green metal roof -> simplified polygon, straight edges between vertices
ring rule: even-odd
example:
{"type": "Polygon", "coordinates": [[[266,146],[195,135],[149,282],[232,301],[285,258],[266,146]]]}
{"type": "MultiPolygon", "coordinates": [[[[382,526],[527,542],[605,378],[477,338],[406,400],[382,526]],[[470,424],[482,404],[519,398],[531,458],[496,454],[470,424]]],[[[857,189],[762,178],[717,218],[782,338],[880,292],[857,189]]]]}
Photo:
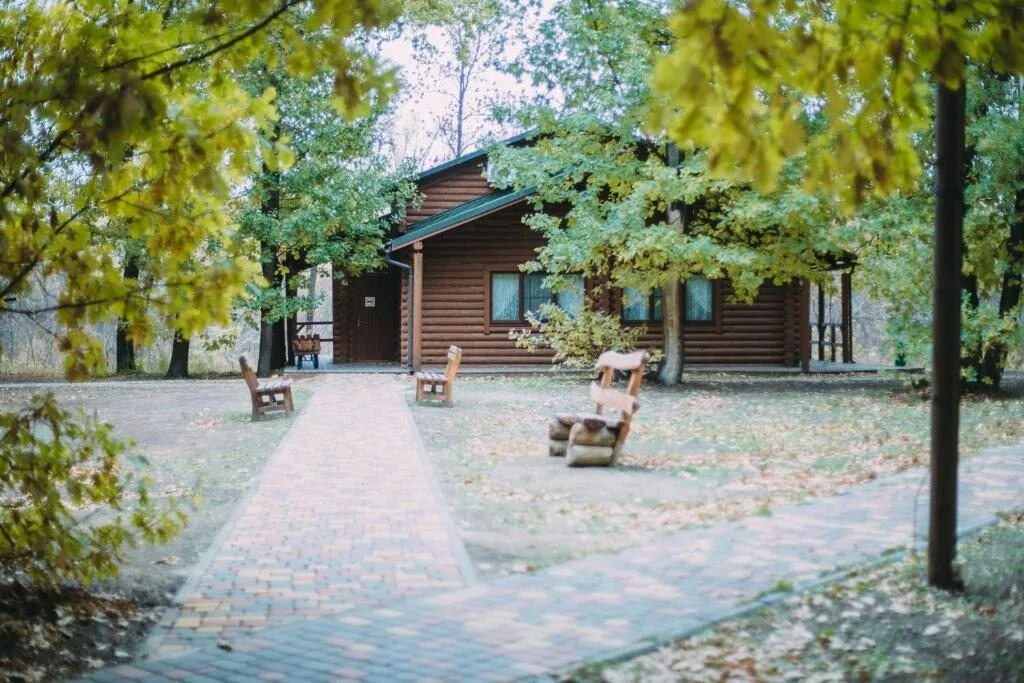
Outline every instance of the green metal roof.
{"type": "Polygon", "coordinates": [[[390,250],[397,250],[416,242],[460,226],[473,220],[492,213],[522,201],[536,192],[536,187],[530,187],[518,191],[504,190],[488,194],[412,224],[410,232],[393,239],[390,243],[390,250]]]}
{"type": "Polygon", "coordinates": [[[520,134],[487,146],[476,151],[466,154],[420,172],[416,177],[417,182],[421,182],[435,175],[470,161],[485,157],[490,149],[495,145],[513,145],[528,139],[536,134],[536,129],[531,129],[520,134]]]}

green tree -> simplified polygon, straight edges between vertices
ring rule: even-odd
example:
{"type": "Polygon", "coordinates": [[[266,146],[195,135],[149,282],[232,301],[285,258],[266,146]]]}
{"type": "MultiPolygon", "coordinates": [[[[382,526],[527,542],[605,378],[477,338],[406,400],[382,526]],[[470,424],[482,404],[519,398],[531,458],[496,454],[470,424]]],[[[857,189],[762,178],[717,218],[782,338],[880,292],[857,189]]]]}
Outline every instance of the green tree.
{"type": "Polygon", "coordinates": [[[808,159],[807,185],[815,191],[831,191],[850,208],[869,198],[913,189],[923,172],[914,139],[928,130],[931,112],[935,112],[935,262],[933,298],[932,482],[928,580],[935,586],[955,586],[956,486],[960,372],[962,235],[964,213],[966,62],[1003,74],[1024,73],[1024,6],[1015,0],[833,0],[826,2],[795,0],[755,0],[740,4],[725,0],[694,0],[677,11],[669,22],[675,37],[671,53],[659,62],[653,76],[657,101],[654,123],[665,128],[682,147],[707,151],[710,171],[720,177],[752,177],[760,188],[775,187],[786,160],[799,153],[808,159]],[[825,126],[803,126],[808,111],[822,112],[825,126]]]}
{"type": "Polygon", "coordinates": [[[381,96],[367,103],[364,115],[349,121],[332,106],[332,74],[322,72],[309,79],[298,79],[262,64],[251,71],[248,86],[254,93],[273,87],[278,119],[260,141],[269,148],[287,144],[287,158],[280,163],[266,163],[249,179],[249,191],[235,204],[241,239],[251,242],[261,263],[263,284],[252,289],[248,305],[260,313],[261,331],[257,373],[264,377],[285,365],[284,320],[303,310],[314,310],[318,303],[316,295],[296,296],[301,270],[332,263],[335,277],[355,276],[382,266],[383,242],[391,226],[402,220],[405,204],[414,196],[415,186],[407,179],[410,169],[390,167],[382,148],[387,110],[381,96]]]}
{"type": "MultiPolygon", "coordinates": [[[[972,69],[968,81],[966,199],[963,242],[964,248],[961,353],[963,387],[970,392],[998,390],[1011,351],[1022,349],[1020,282],[1024,233],[1024,171],[1024,122],[1021,118],[1021,79],[996,75],[986,70],[972,69]]],[[[925,164],[925,172],[913,192],[869,202],[856,214],[865,234],[873,236],[859,255],[864,284],[889,306],[889,344],[922,359],[931,348],[930,316],[924,314],[928,310],[932,269],[931,192],[934,176],[925,164]]],[[[919,141],[919,154],[926,160],[934,154],[933,133],[919,141]]]]}
{"type": "MultiPolygon", "coordinates": [[[[668,138],[663,133],[642,134],[642,126],[651,115],[649,74],[656,59],[668,49],[670,36],[663,25],[671,3],[634,0],[612,3],[567,0],[555,6],[551,19],[542,23],[537,40],[528,46],[517,69],[540,92],[516,112],[525,125],[537,128],[533,144],[498,150],[491,156],[493,178],[517,188],[537,187],[536,212],[526,222],[546,236],[546,244],[532,268],[555,274],[581,273],[611,286],[664,290],[665,334],[661,381],[673,385],[680,380],[683,359],[681,281],[693,276],[730,277],[740,299],[751,300],[765,280],[781,284],[796,278],[823,279],[825,257],[844,253],[850,231],[834,224],[835,208],[828,198],[801,190],[802,162],[796,159],[784,169],[793,181],[769,194],[756,194],[743,182],[720,180],[708,173],[706,155],[692,148],[678,161],[668,138]],[[565,217],[544,207],[567,207],[565,217]]],[[[551,283],[557,288],[566,284],[554,276],[551,283]]]]}
{"type": "MultiPolygon", "coordinates": [[[[131,343],[148,344],[159,324],[170,325],[186,337],[213,322],[227,322],[230,305],[251,275],[245,259],[231,249],[235,229],[226,207],[231,191],[259,161],[257,135],[274,124],[273,92],[249,93],[233,77],[268,48],[268,28],[280,31],[280,62],[291,75],[304,78],[331,69],[334,102],[341,111],[362,113],[367,94],[389,80],[351,37],[390,21],[396,8],[385,0],[282,0],[272,3],[149,3],[91,0],[72,3],[30,1],[4,4],[0,15],[0,316],[37,317],[56,312],[57,329],[52,330],[65,354],[65,372],[73,380],[103,367],[102,345],[88,325],[117,320],[131,343]],[[53,305],[27,305],[30,282],[48,278],[60,284],[60,295],[53,305]],[[143,277],[125,271],[124,239],[134,240],[148,257],[143,277]]],[[[23,558],[30,576],[88,578],[111,572],[127,534],[158,541],[171,532],[165,517],[144,498],[112,523],[82,529],[67,504],[97,504],[118,510],[127,484],[116,457],[125,447],[111,439],[108,426],[70,416],[45,397],[37,397],[24,412],[0,415],[0,495],[5,501],[0,519],[2,559],[23,558]]],[[[276,147],[261,148],[264,160],[280,155],[276,147]]]]}
{"type": "Polygon", "coordinates": [[[485,69],[496,67],[528,8],[536,3],[531,0],[412,0],[406,3],[406,14],[409,24],[406,34],[410,36],[414,51],[436,80],[427,86],[448,100],[448,105],[436,122],[438,133],[452,157],[458,157],[483,142],[493,121],[489,116],[487,97],[481,87],[485,69]]]}
{"type": "Polygon", "coordinates": [[[61,278],[62,290],[56,308],[68,375],[79,377],[102,365],[101,345],[86,325],[119,317],[135,343],[149,342],[157,320],[173,322],[185,335],[198,331],[211,321],[225,322],[230,303],[248,277],[245,266],[227,250],[195,271],[183,267],[207,241],[228,242],[232,223],[224,207],[232,185],[250,170],[258,130],[273,126],[272,93],[249,94],[231,78],[267,47],[267,27],[279,28],[283,37],[282,64],[295,75],[308,76],[325,67],[334,70],[333,92],[339,108],[361,111],[367,90],[384,81],[378,69],[344,38],[388,20],[392,7],[376,0],[299,1],[202,7],[189,4],[112,3],[95,0],[77,3],[22,3],[0,9],[1,83],[0,120],[4,121],[0,179],[0,315],[36,315],[44,311],[19,307],[17,299],[37,273],[61,278]],[[122,222],[153,258],[146,283],[123,275],[118,243],[103,236],[113,222],[122,222]]]}

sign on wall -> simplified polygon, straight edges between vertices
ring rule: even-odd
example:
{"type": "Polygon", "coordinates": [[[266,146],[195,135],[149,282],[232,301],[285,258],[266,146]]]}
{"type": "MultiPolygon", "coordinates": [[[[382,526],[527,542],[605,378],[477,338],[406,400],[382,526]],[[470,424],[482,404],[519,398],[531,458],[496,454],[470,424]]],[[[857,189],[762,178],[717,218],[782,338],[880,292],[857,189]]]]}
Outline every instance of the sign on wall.
{"type": "Polygon", "coordinates": [[[367,308],[374,308],[376,299],[375,297],[364,297],[364,306],[367,308]]]}

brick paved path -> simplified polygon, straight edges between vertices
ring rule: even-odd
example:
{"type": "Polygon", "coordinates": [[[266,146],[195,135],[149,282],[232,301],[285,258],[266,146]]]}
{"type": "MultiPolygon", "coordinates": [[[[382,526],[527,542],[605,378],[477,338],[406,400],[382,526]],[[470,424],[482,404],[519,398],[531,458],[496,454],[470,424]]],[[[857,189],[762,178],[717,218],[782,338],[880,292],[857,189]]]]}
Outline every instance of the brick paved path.
{"type": "MultiPolygon", "coordinates": [[[[843,495],[779,509],[769,516],[685,531],[618,554],[586,558],[530,575],[515,576],[442,594],[398,601],[385,607],[357,609],[329,617],[315,618],[236,640],[230,653],[211,648],[164,660],[146,660],[90,674],[92,680],[150,679],[155,680],[364,680],[387,681],[440,680],[474,681],[542,677],[588,661],[640,650],[678,636],[754,603],[782,579],[801,585],[841,566],[870,559],[887,550],[921,542],[927,519],[927,484],[920,469],[854,488],[843,495]]],[[[994,512],[1024,505],[1024,449],[996,449],[966,462],[961,470],[960,529],[965,530],[992,520],[994,512]]]]}
{"type": "Polygon", "coordinates": [[[413,421],[401,395],[401,380],[386,376],[325,375],[318,379],[316,394],[292,425],[263,471],[253,494],[244,504],[199,575],[182,590],[185,597],[180,613],[169,615],[152,639],[150,650],[160,655],[273,626],[393,601],[406,596],[461,587],[473,582],[471,566],[457,535],[450,532],[449,518],[425,459],[413,421]]]}

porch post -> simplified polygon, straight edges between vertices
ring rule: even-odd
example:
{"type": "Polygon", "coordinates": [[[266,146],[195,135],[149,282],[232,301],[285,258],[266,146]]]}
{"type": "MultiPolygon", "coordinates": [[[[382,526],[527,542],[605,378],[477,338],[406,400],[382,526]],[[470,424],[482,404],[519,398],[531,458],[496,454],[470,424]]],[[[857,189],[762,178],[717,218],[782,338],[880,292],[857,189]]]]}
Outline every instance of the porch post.
{"type": "Polygon", "coordinates": [[[811,342],[810,303],[811,284],[808,279],[803,279],[800,296],[799,318],[800,322],[800,356],[801,372],[806,373],[810,372],[811,342]]]}
{"type": "Polygon", "coordinates": [[[817,346],[818,350],[817,354],[819,361],[825,361],[825,333],[826,325],[825,290],[822,284],[818,284],[818,304],[817,308],[818,314],[816,326],[818,342],[817,346]]]}
{"type": "Polygon", "coordinates": [[[422,242],[416,242],[413,246],[413,298],[412,327],[409,340],[412,350],[412,356],[413,370],[419,370],[422,366],[422,299],[423,263],[422,242]]]}
{"type": "Polygon", "coordinates": [[[842,348],[842,359],[843,363],[853,363],[852,312],[852,270],[841,273],[841,294],[842,348]]]}

